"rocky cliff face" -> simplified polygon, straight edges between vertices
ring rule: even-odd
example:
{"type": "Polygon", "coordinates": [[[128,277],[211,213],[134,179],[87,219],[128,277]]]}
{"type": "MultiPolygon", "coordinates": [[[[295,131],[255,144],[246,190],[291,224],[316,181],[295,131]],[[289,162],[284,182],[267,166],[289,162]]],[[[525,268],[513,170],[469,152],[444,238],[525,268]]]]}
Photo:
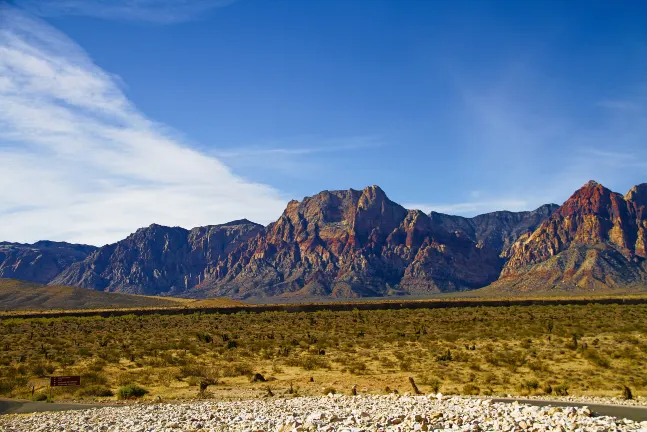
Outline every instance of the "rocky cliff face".
{"type": "Polygon", "coordinates": [[[237,246],[252,237],[264,228],[260,225],[244,220],[226,224],[194,228],[190,231],[179,227],[167,227],[154,224],[146,228],[141,229],[120,242],[102,247],[91,254],[84,261],[74,263],[50,282],[50,285],[70,285],[109,291],[138,294],[164,295],[176,295],[203,281],[205,274],[209,274],[226,255],[237,246]]]}
{"type": "Polygon", "coordinates": [[[559,207],[551,203],[529,212],[494,212],[470,218],[408,210],[390,200],[378,186],[371,186],[362,190],[326,191],[299,201],[291,201],[279,219],[266,227],[244,220],[188,230],[154,225],[139,230],[122,241],[101,248],[45,242],[32,245],[0,244],[0,276],[61,285],[71,285],[107,291],[157,295],[184,295],[197,297],[228,296],[239,298],[276,296],[299,297],[326,296],[347,297],[437,293],[479,288],[494,282],[492,288],[519,291],[553,289],[611,289],[647,285],[647,183],[634,187],[624,197],[594,182],[589,182],[559,207]]]}
{"type": "Polygon", "coordinates": [[[547,220],[532,233],[521,237],[506,253],[507,262],[497,285],[507,285],[526,290],[536,290],[556,287],[573,288],[600,289],[644,285],[647,280],[645,261],[645,252],[647,220],[645,209],[647,202],[647,183],[636,186],[624,197],[591,180],[576,192],[547,220]]]}
{"type": "Polygon", "coordinates": [[[33,244],[27,244],[0,242],[0,278],[11,278],[41,283],[47,283],[72,264],[84,259],[97,248],[93,246],[72,244],[62,242],[40,241],[33,244]]]}
{"type": "Polygon", "coordinates": [[[469,218],[433,212],[429,213],[432,221],[449,232],[460,231],[474,241],[481,244],[485,247],[493,248],[502,254],[521,236],[534,231],[540,224],[551,216],[560,206],[553,204],[546,204],[532,211],[513,212],[507,211],[498,211],[484,214],[469,218]]]}
{"type": "Polygon", "coordinates": [[[241,297],[274,295],[355,297],[360,296],[381,296],[392,292],[427,293],[462,290],[482,286],[496,279],[502,264],[495,250],[480,247],[465,234],[450,232],[435,224],[430,217],[419,211],[407,210],[390,200],[378,186],[371,186],[363,190],[325,191],[301,201],[291,201],[282,216],[262,233],[230,254],[219,266],[216,271],[192,291],[192,295],[202,296],[223,295],[241,297]]]}

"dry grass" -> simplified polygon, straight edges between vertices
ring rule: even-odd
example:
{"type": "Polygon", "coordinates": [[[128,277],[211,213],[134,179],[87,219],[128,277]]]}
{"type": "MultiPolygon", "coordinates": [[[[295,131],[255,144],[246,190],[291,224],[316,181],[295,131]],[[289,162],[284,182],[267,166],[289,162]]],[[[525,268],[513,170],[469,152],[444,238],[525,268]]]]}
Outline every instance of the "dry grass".
{"type": "Polygon", "coordinates": [[[89,289],[66,286],[50,286],[10,279],[0,279],[0,309],[6,311],[12,310],[75,309],[121,308],[126,307],[160,307],[179,306],[179,302],[172,299],[102,292],[89,289]]]}
{"type": "Polygon", "coordinates": [[[320,394],[327,388],[348,394],[355,383],[359,392],[411,391],[408,377],[413,375],[422,392],[519,395],[567,392],[571,394],[620,395],[625,384],[638,396],[647,392],[647,326],[645,305],[590,305],[580,306],[481,307],[467,308],[290,313],[278,312],[223,314],[164,315],[70,318],[5,319],[0,322],[0,395],[12,397],[30,397],[32,384],[37,395],[47,385],[46,375],[81,374],[84,387],[55,389],[55,397],[60,399],[79,398],[90,399],[109,392],[118,395],[120,387],[135,383],[149,391],[145,398],[192,398],[198,396],[201,382],[209,384],[200,397],[233,398],[263,396],[269,387],[274,394],[320,394]],[[258,372],[268,381],[251,382],[251,377],[258,372]]]}
{"type": "Polygon", "coordinates": [[[82,288],[66,286],[50,286],[10,279],[0,279],[0,316],[18,315],[27,311],[45,314],[64,312],[73,312],[92,311],[97,312],[129,309],[148,310],[183,308],[207,308],[244,305],[243,302],[231,300],[226,298],[199,300],[111,293],[82,288]]]}

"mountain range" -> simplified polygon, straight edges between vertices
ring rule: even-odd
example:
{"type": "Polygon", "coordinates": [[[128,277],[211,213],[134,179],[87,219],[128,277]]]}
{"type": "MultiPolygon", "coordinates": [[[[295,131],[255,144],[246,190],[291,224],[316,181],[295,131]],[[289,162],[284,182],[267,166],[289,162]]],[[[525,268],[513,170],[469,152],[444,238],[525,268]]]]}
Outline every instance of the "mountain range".
{"type": "Polygon", "coordinates": [[[472,290],[484,287],[498,292],[595,291],[626,289],[643,289],[647,287],[647,184],[636,185],[624,196],[591,181],[574,193],[563,205],[546,204],[533,211],[519,212],[499,211],[470,218],[409,210],[390,200],[378,185],[356,190],[324,191],[300,201],[292,200],[278,220],[266,226],[244,220],[190,229],[152,225],[138,230],[120,242],[100,247],[43,241],[32,244],[0,243],[0,276],[54,285],[66,285],[111,292],[203,298],[224,296],[243,299],[261,297],[367,297],[407,294],[419,295],[472,290]]]}

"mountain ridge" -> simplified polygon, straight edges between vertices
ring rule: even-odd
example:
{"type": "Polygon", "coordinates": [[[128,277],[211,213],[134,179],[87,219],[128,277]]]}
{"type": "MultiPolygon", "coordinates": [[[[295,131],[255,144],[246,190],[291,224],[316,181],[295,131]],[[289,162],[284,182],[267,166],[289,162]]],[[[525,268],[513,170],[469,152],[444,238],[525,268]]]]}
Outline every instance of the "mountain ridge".
{"type": "Polygon", "coordinates": [[[0,278],[11,278],[38,283],[47,283],[75,262],[81,261],[98,248],[88,245],[42,240],[32,244],[26,243],[0,242],[0,278]]]}
{"type": "Polygon", "coordinates": [[[0,276],[39,279],[33,281],[55,285],[68,285],[104,291],[138,294],[201,297],[225,296],[237,298],[264,297],[356,297],[407,294],[421,295],[477,289],[491,284],[494,290],[535,290],[542,286],[561,286],[571,289],[612,289],[630,285],[647,286],[645,255],[647,239],[647,183],[636,185],[623,196],[593,181],[579,188],[563,205],[545,204],[534,210],[518,212],[496,211],[469,218],[434,212],[407,209],[391,200],[379,186],[373,185],[360,190],[353,189],[326,191],[288,203],[283,213],[276,221],[264,226],[245,219],[189,229],[152,224],[137,230],[122,240],[102,247],[43,241],[30,245],[0,242],[0,276]],[[58,261],[51,258],[52,251],[58,251],[58,261]]]}
{"type": "MultiPolygon", "coordinates": [[[[135,262],[117,249],[134,236],[149,236],[161,230],[171,249],[184,256],[182,241],[173,241],[173,233],[197,232],[205,228],[186,229],[165,227],[154,224],[141,229],[121,242],[106,246],[87,260],[93,263],[76,263],[52,282],[127,293],[181,295],[198,297],[227,296],[242,298],[272,296],[300,297],[317,296],[350,297],[398,294],[422,294],[473,289],[495,281],[505,261],[499,257],[502,247],[530,229],[555,209],[556,205],[547,205],[528,212],[495,212],[471,218],[465,218],[434,213],[427,215],[418,210],[408,210],[391,200],[379,186],[373,185],[360,190],[327,190],[301,200],[291,200],[278,220],[264,227],[254,224],[254,232],[237,242],[208,265],[197,263],[188,271],[181,258],[158,262],[160,268],[148,269],[148,274],[157,272],[160,285],[132,270],[135,262]],[[500,223],[492,230],[480,229],[488,225],[487,219],[497,219],[498,214],[512,220],[500,223]],[[459,220],[471,229],[447,229],[449,217],[459,220]],[[178,275],[167,277],[172,270],[185,277],[178,283],[178,275]],[[488,236],[493,237],[497,247],[490,247],[488,236]],[[482,245],[481,232],[487,237],[482,245]]],[[[250,222],[242,219],[218,226],[224,226],[250,222]]],[[[146,267],[146,262],[137,263],[136,268],[146,267]]],[[[139,250],[131,244],[126,250],[139,250]]]]}

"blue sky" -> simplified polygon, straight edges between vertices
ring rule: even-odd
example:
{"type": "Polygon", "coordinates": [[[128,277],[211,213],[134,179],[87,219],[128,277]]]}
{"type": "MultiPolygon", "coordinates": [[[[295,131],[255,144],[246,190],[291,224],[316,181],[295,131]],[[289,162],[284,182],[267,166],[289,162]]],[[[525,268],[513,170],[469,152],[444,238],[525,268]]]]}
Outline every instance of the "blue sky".
{"type": "Polygon", "coordinates": [[[16,0],[0,11],[0,160],[3,208],[0,212],[0,236],[5,240],[30,241],[45,238],[101,244],[118,240],[136,228],[153,222],[190,227],[245,217],[267,224],[278,217],[286,202],[322,191],[379,184],[393,200],[412,208],[470,215],[501,209],[524,210],[549,202],[560,203],[591,178],[621,193],[647,178],[647,5],[638,1],[547,1],[217,0],[16,0]]]}

